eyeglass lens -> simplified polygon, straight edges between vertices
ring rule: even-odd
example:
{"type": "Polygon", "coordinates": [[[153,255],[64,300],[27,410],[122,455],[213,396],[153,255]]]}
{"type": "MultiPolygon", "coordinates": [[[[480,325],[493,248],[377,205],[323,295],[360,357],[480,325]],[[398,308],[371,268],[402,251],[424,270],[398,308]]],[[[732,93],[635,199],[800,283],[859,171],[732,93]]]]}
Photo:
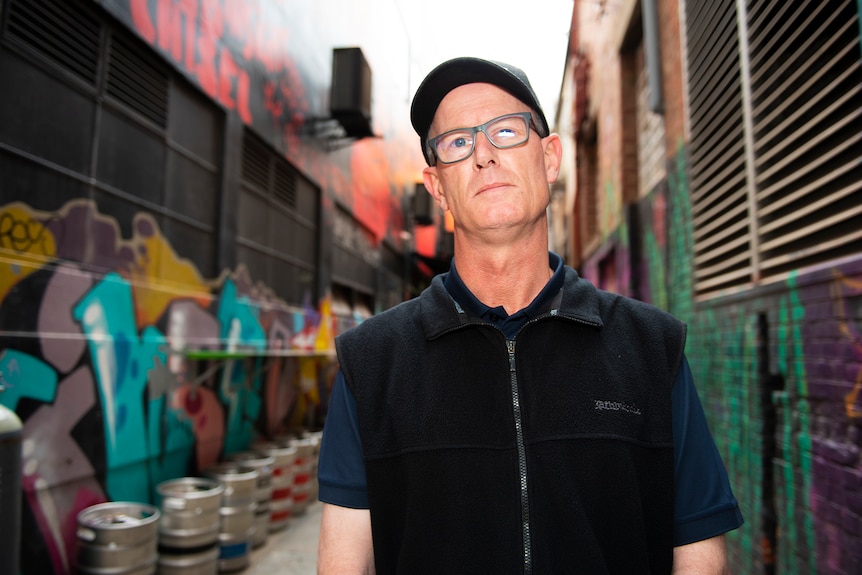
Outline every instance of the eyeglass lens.
{"type": "Polygon", "coordinates": [[[471,155],[474,149],[477,131],[484,133],[495,147],[503,149],[513,147],[524,143],[529,137],[529,114],[512,114],[493,119],[482,125],[471,128],[456,129],[441,135],[434,139],[434,144],[438,160],[443,163],[453,163],[465,159],[471,155]]]}

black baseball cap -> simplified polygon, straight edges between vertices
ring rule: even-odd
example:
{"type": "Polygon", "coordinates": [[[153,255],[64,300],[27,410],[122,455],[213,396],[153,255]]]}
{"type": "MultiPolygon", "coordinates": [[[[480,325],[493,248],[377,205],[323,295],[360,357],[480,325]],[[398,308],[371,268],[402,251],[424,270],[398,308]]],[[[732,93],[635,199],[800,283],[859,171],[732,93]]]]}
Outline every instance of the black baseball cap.
{"type": "Polygon", "coordinates": [[[535,93],[525,73],[517,67],[500,62],[471,57],[459,57],[442,63],[429,73],[418,88],[414,96],[411,108],[411,122],[421,141],[422,153],[430,166],[429,152],[426,148],[428,133],[437,109],[441,101],[451,90],[462,85],[473,83],[487,83],[495,85],[509,93],[530,107],[538,116],[534,120],[540,136],[545,137],[550,133],[548,124],[535,93]]]}

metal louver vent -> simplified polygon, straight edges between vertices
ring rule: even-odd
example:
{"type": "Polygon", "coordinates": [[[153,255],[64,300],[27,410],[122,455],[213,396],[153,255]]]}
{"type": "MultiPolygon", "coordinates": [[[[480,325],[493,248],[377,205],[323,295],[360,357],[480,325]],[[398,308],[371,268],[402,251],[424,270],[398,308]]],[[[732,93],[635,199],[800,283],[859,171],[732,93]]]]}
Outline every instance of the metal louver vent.
{"type": "Polygon", "coordinates": [[[291,165],[284,161],[278,161],[276,165],[274,188],[274,196],[292,209],[296,207],[297,181],[297,175],[296,171],[291,165]]]}
{"type": "Polygon", "coordinates": [[[108,66],[107,93],[161,127],[167,127],[169,75],[166,69],[148,55],[147,51],[136,47],[127,39],[115,34],[111,37],[111,45],[108,66]]]}
{"type": "Polygon", "coordinates": [[[764,277],[778,276],[794,269],[858,252],[862,234],[862,164],[858,161],[862,142],[862,70],[859,47],[858,3],[852,0],[829,2],[776,2],[753,0],[749,5],[753,115],[758,221],[760,237],[761,272],[764,277]]]}
{"type": "Polygon", "coordinates": [[[243,181],[256,187],[258,191],[274,198],[284,205],[292,209],[296,208],[297,200],[298,172],[292,165],[280,156],[262,140],[249,131],[246,131],[243,139],[242,160],[242,177],[243,181]]]}
{"type": "Polygon", "coordinates": [[[246,130],[243,140],[241,167],[242,179],[246,182],[257,186],[260,190],[265,192],[269,189],[270,155],[270,151],[267,146],[250,132],[246,130]]]}
{"type": "Polygon", "coordinates": [[[96,82],[98,67],[101,26],[98,19],[77,2],[61,1],[47,1],[33,2],[21,0],[16,0],[10,3],[8,14],[8,34],[50,60],[92,85],[96,82]]]}
{"type": "Polygon", "coordinates": [[[688,26],[688,55],[691,113],[691,192],[694,223],[694,276],[696,293],[701,295],[750,282],[752,274],[750,213],[747,193],[742,95],[735,2],[731,0],[692,0],[686,3],[688,26]]]}
{"type": "Polygon", "coordinates": [[[695,233],[695,286],[699,297],[715,295],[722,290],[762,281],[779,281],[800,268],[827,264],[840,258],[859,254],[862,241],[862,164],[858,159],[862,141],[862,66],[858,6],[854,0],[828,2],[752,0],[747,2],[688,0],[689,59],[692,112],[692,197],[695,233]],[[736,7],[746,12],[736,15],[736,7]]]}

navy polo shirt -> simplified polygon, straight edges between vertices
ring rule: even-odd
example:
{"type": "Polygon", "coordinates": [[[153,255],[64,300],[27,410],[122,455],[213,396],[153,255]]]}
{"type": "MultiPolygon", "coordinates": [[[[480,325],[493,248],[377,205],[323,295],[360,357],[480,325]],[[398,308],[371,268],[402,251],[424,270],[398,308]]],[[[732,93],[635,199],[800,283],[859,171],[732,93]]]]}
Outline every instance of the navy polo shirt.
{"type": "MultiPolygon", "coordinates": [[[[739,527],[744,522],[731,489],[723,462],[711,436],[687,360],[684,358],[672,392],[675,481],[674,545],[681,545],[709,538],[739,527]]],[[[350,508],[368,508],[365,470],[354,398],[347,387],[343,374],[339,371],[334,381],[320,450],[318,474],[320,501],[350,508]]],[[[509,338],[514,338],[518,331],[527,321],[546,312],[563,286],[565,273],[562,258],[549,252],[549,264],[554,273],[547,285],[526,308],[509,316],[503,307],[490,308],[476,299],[457,274],[454,261],[444,279],[445,288],[463,309],[494,324],[509,338]]]]}

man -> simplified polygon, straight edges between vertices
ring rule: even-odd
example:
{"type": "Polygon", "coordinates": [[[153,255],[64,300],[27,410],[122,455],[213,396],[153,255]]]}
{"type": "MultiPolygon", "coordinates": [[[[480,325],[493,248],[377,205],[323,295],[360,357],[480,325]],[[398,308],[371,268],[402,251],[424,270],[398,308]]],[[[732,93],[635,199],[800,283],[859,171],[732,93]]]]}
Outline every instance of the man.
{"type": "Polygon", "coordinates": [[[726,573],[724,533],[743,523],[723,465],[708,430],[683,354],[685,326],[669,315],[646,304],[595,289],[548,249],[546,208],[562,155],[560,138],[551,132],[527,77],[515,67],[474,58],[460,58],[443,63],[428,75],[415,95],[410,116],[429,166],[423,172],[426,188],[455,222],[455,255],[450,271],[437,277],[422,295],[372,318],[336,339],[341,369],[334,384],[319,463],[320,499],[324,502],[319,549],[319,573],[540,574],[726,573]]]}

